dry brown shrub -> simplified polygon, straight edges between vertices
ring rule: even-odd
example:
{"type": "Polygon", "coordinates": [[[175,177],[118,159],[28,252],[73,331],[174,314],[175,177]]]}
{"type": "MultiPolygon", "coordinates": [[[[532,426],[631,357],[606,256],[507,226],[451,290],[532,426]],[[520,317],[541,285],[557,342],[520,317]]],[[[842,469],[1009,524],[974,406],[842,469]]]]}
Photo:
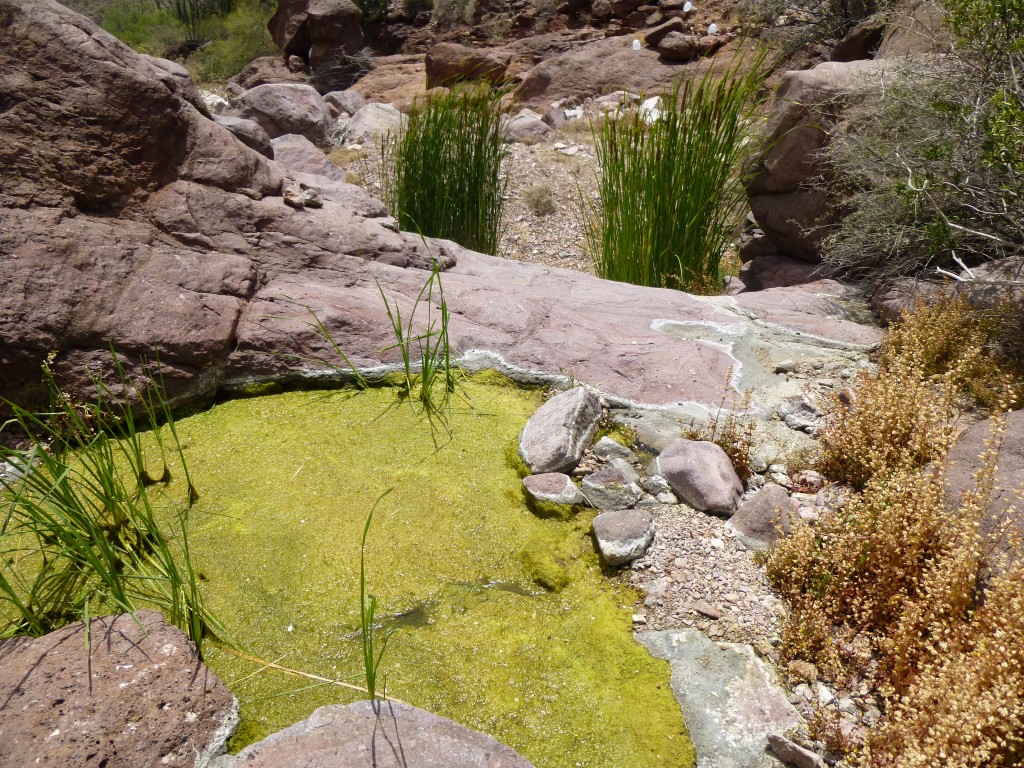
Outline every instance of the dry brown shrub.
{"type": "Polygon", "coordinates": [[[1007,391],[1008,380],[1002,373],[999,351],[990,344],[996,327],[986,315],[971,308],[964,297],[942,299],[932,305],[921,303],[894,325],[879,352],[877,372],[862,371],[848,392],[839,393],[825,403],[827,415],[821,434],[820,471],[832,479],[863,488],[871,478],[923,466],[946,453],[955,437],[955,422],[964,411],[981,401],[993,403],[1007,391]]]}

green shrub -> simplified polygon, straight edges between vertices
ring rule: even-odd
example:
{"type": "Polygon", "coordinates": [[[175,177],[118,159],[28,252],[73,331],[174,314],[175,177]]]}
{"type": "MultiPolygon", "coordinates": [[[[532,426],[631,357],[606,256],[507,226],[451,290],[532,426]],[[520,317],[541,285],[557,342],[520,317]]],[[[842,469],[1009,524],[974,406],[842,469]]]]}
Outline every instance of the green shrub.
{"type": "Polygon", "coordinates": [[[101,26],[107,31],[137,51],[158,56],[171,46],[184,42],[185,32],[177,21],[167,10],[143,10],[137,3],[121,2],[104,11],[101,26]]]}
{"type": "Polygon", "coordinates": [[[766,74],[764,49],[740,58],[723,74],[709,67],[701,78],[686,77],[677,81],[671,93],[663,99],[666,108],[660,118],[649,122],[641,111],[629,111],[615,120],[604,120],[596,131],[597,151],[601,169],[598,186],[599,202],[584,200],[587,239],[599,276],[640,285],[669,287],[698,292],[719,292],[721,285],[720,263],[741,219],[744,193],[736,170],[755,122],[758,94],[766,74]]]}
{"type": "Polygon", "coordinates": [[[238,72],[254,59],[263,56],[273,55],[280,51],[270,37],[267,24],[272,12],[266,5],[258,0],[240,0],[233,10],[223,19],[221,36],[195,52],[186,62],[196,82],[212,82],[225,80],[238,72]]]}
{"type": "Polygon", "coordinates": [[[486,253],[496,253],[499,244],[507,181],[501,174],[501,164],[507,152],[500,114],[500,93],[482,89],[456,89],[433,99],[413,111],[404,130],[396,137],[388,137],[382,145],[383,189],[385,201],[402,228],[425,236],[451,239],[468,248],[486,253]]]}

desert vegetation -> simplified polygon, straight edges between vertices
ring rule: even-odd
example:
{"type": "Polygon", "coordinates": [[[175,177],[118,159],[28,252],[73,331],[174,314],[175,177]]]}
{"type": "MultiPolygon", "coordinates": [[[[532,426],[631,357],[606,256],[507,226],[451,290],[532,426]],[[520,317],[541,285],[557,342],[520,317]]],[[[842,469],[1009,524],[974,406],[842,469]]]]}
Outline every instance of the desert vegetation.
{"type": "Polygon", "coordinates": [[[1024,667],[1020,659],[1024,629],[1017,618],[1024,603],[1024,567],[1010,522],[982,525],[991,497],[1004,419],[999,415],[1018,401],[1004,373],[992,324],[960,298],[918,308],[895,327],[880,351],[877,371],[866,372],[832,402],[821,438],[820,470],[849,486],[848,499],[813,526],[804,526],[779,544],[768,560],[768,573],[792,609],[783,634],[784,657],[815,662],[828,679],[865,681],[885,701],[885,717],[861,744],[833,732],[824,735],[857,766],[1014,765],[1024,749],[1024,667]],[[991,403],[995,414],[993,431],[973,490],[958,499],[948,499],[945,459],[959,417],[979,402],[970,390],[981,382],[1001,396],[991,403]]]}
{"type": "Polygon", "coordinates": [[[709,67],[703,75],[682,77],[654,110],[630,110],[618,119],[602,121],[595,130],[600,171],[597,200],[584,200],[588,243],[598,276],[641,285],[675,288],[700,293],[717,293],[722,286],[721,261],[742,215],[743,190],[736,168],[755,129],[759,90],[766,74],[766,50],[761,50],[737,58],[726,73],[716,74],[709,67]]]}
{"type": "Polygon", "coordinates": [[[501,165],[506,153],[500,106],[501,92],[475,88],[458,88],[434,98],[414,109],[404,130],[397,136],[387,137],[382,146],[382,181],[384,200],[402,228],[425,236],[451,239],[468,248],[486,253],[496,254],[500,239],[507,181],[501,174],[501,165]]]}

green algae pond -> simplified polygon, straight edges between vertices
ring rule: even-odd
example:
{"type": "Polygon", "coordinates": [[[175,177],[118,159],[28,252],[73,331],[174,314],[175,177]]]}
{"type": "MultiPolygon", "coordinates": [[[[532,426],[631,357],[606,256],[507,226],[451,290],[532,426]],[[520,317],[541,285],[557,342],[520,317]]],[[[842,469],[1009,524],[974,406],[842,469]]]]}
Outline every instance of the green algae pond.
{"type": "MultiPolygon", "coordinates": [[[[454,398],[448,432],[434,428],[391,389],[298,391],[227,401],[176,423],[198,500],[189,513],[190,547],[206,604],[231,635],[234,647],[206,640],[205,660],[240,699],[241,726],[229,746],[232,752],[309,716],[320,705],[352,702],[363,695],[344,685],[365,686],[360,627],[359,557],[363,526],[377,503],[365,550],[367,591],[377,596],[377,634],[393,631],[376,682],[392,697],[455,720],[511,746],[540,768],[693,766],[694,753],[669,685],[669,664],[652,658],[632,637],[631,607],[637,595],[620,580],[604,575],[589,534],[592,511],[567,520],[537,518],[526,506],[515,451],[517,434],[543,399],[538,392],[520,389],[492,376],[466,380],[465,399],[454,398]]],[[[181,500],[181,480],[177,471],[158,497],[181,500]]]]}

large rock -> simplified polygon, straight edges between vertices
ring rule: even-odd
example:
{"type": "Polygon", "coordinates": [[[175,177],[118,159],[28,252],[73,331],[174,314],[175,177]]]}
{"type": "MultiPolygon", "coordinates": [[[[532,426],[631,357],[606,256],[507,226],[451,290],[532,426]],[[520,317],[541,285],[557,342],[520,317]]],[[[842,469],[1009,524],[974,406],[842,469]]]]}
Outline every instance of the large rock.
{"type": "Polygon", "coordinates": [[[426,55],[425,62],[428,89],[441,86],[448,86],[461,81],[480,80],[493,83],[502,80],[510,60],[510,54],[492,49],[475,49],[455,43],[444,42],[433,46],[426,55]]]}
{"type": "Polygon", "coordinates": [[[647,550],[655,537],[655,523],[651,510],[642,508],[606,511],[596,516],[592,523],[593,534],[602,557],[607,564],[614,567],[623,565],[642,556],[647,550]]]}
{"type": "Polygon", "coordinates": [[[303,136],[292,134],[287,134],[272,140],[274,159],[291,170],[301,173],[321,176],[339,182],[345,182],[345,172],[333,163],[324,152],[303,136]]]}
{"type": "Polygon", "coordinates": [[[697,754],[697,768],[778,768],[778,762],[767,751],[767,733],[783,733],[802,722],[799,715],[776,682],[771,669],[757,658],[752,648],[745,645],[713,642],[696,629],[684,630],[642,633],[636,636],[655,657],[669,660],[671,667],[671,688],[680,705],[697,754]]]}
{"type": "Polygon", "coordinates": [[[233,760],[222,762],[218,768],[356,768],[404,768],[411,765],[420,768],[534,768],[532,763],[490,737],[447,719],[403,703],[360,701],[349,705],[330,705],[319,708],[308,718],[243,749],[233,760]]]}
{"type": "Polygon", "coordinates": [[[91,620],[87,642],[84,623],[78,622],[39,638],[21,637],[0,642],[0,699],[3,703],[0,719],[0,761],[4,766],[105,766],[109,768],[137,768],[141,766],[171,766],[205,768],[211,758],[222,753],[238,722],[237,703],[227,687],[199,661],[193,645],[181,630],[166,624],[158,611],[138,611],[137,620],[128,614],[91,620]]]}
{"type": "Polygon", "coordinates": [[[308,85],[284,83],[261,85],[245,92],[231,103],[238,116],[257,122],[272,139],[289,134],[301,135],[316,144],[324,144],[330,136],[333,121],[329,111],[321,96],[313,87],[308,85]]]}
{"type": "Polygon", "coordinates": [[[328,93],[323,96],[325,102],[329,108],[333,107],[338,110],[339,114],[343,114],[351,116],[357,113],[359,109],[366,106],[366,100],[364,96],[356,91],[350,89],[342,91],[333,91],[328,93]]]}
{"type": "Polygon", "coordinates": [[[712,442],[678,439],[668,446],[656,459],[657,473],[664,477],[678,496],[695,509],[729,515],[733,513],[743,493],[743,486],[723,449],[712,442]]]}
{"type": "Polygon", "coordinates": [[[377,140],[389,135],[397,135],[401,130],[407,119],[404,115],[391,105],[387,104],[370,103],[362,107],[354,114],[346,127],[346,134],[349,141],[364,142],[371,140],[377,140]]]}
{"type": "MultiPolygon", "coordinates": [[[[991,534],[1004,524],[1008,524],[1010,533],[1024,537],[1024,508],[1015,500],[1015,495],[1024,485],[1024,411],[1018,410],[1008,414],[999,454],[992,493],[981,522],[981,532],[985,535],[991,534]]],[[[985,443],[992,435],[992,420],[986,419],[966,429],[959,437],[947,456],[947,499],[955,509],[963,493],[976,489],[975,475],[982,465],[981,457],[986,449],[985,443]]],[[[1001,547],[1004,553],[1015,559],[1021,557],[1020,549],[1009,549],[1009,540],[1004,536],[1001,547]]]]}
{"type": "Polygon", "coordinates": [[[363,48],[362,12],[352,0],[280,0],[276,11],[268,24],[273,41],[287,54],[295,54],[307,60],[315,71],[320,63],[330,60],[337,51],[351,56],[363,48]]]}
{"type": "MultiPolygon", "coordinates": [[[[260,85],[285,83],[300,84],[309,84],[309,78],[303,69],[289,67],[283,56],[266,56],[254,59],[229,80],[229,88],[233,90],[241,89],[242,91],[254,88],[260,85]]],[[[239,95],[234,93],[229,90],[229,95],[239,95]]],[[[295,61],[296,57],[292,56],[290,60],[295,61]]]]}
{"type": "Polygon", "coordinates": [[[783,487],[770,483],[759,490],[751,497],[740,504],[736,512],[726,524],[749,549],[766,550],[773,546],[784,536],[789,535],[797,515],[798,503],[791,498],[783,487]]]}
{"type": "Polygon", "coordinates": [[[808,70],[786,72],[778,89],[761,150],[751,160],[745,182],[751,208],[760,228],[783,254],[812,262],[821,261],[821,243],[832,232],[842,213],[841,201],[833,187],[822,154],[831,129],[841,118],[843,110],[853,97],[859,98],[872,83],[880,83],[893,64],[878,60],[846,62],[826,62],[808,70]]]}
{"type": "Polygon", "coordinates": [[[585,387],[577,387],[553,397],[541,406],[528,421],[519,437],[519,454],[532,473],[564,472],[573,469],[578,463],[593,436],[601,415],[601,406],[597,397],[585,387]]]}

